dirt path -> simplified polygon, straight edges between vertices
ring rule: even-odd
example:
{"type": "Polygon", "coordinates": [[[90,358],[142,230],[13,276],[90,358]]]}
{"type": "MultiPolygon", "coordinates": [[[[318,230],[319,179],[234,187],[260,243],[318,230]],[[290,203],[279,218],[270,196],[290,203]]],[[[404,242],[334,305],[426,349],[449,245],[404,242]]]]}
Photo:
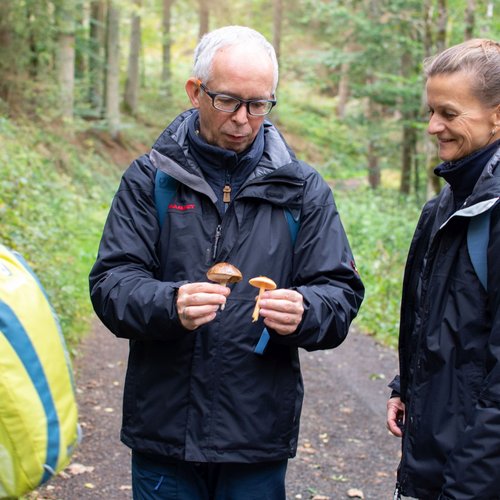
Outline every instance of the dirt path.
{"type": "MultiPolygon", "coordinates": [[[[396,370],[396,353],[376,344],[372,338],[358,333],[353,329],[344,343],[335,350],[312,353],[301,352],[305,389],[305,397],[297,457],[290,461],[287,477],[288,500],[303,499],[329,500],[346,499],[356,489],[368,500],[388,500],[392,498],[395,471],[399,454],[399,441],[388,434],[385,428],[385,404],[388,393],[387,384],[396,370]]],[[[115,338],[96,321],[94,330],[82,345],[74,365],[84,439],[76,452],[71,466],[30,497],[38,499],[79,500],[91,499],[126,500],[131,499],[129,451],[119,440],[122,389],[128,349],[127,341],[115,338]]]]}

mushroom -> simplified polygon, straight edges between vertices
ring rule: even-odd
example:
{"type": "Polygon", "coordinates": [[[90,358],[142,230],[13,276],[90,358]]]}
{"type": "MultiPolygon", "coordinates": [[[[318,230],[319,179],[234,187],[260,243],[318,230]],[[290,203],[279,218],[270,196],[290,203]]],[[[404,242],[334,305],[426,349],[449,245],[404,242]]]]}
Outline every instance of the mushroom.
{"type": "MultiPolygon", "coordinates": [[[[242,275],[239,269],[232,265],[226,262],[220,262],[211,267],[207,272],[207,278],[212,281],[216,282],[224,286],[228,284],[238,282],[242,279],[242,275]]],[[[221,306],[221,310],[224,310],[225,305],[224,304],[221,306]]]]}
{"type": "Polygon", "coordinates": [[[250,285],[259,288],[259,293],[256,299],[256,304],[252,316],[252,321],[254,322],[258,320],[260,307],[259,306],[261,297],[265,290],[273,290],[277,288],[276,283],[271,279],[264,276],[259,276],[249,280],[250,285]]]}

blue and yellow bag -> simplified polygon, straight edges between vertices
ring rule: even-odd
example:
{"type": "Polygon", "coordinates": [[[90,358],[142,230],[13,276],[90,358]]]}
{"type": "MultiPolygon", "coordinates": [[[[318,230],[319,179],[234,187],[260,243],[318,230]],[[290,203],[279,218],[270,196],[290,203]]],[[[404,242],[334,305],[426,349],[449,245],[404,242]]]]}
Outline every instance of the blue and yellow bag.
{"type": "Polygon", "coordinates": [[[0,499],[15,498],[35,489],[66,466],[79,439],[78,414],[70,360],[57,318],[40,283],[28,265],[20,255],[0,245],[0,499]]]}

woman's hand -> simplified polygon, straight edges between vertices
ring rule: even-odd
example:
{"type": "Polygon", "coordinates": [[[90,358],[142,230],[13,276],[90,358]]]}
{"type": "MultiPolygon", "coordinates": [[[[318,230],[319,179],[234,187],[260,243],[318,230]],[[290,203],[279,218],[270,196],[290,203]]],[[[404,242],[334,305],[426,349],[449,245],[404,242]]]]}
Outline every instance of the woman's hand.
{"type": "Polygon", "coordinates": [[[402,437],[403,433],[402,430],[405,418],[405,406],[399,397],[393,397],[388,400],[387,405],[387,428],[394,436],[398,437],[402,437]]]}

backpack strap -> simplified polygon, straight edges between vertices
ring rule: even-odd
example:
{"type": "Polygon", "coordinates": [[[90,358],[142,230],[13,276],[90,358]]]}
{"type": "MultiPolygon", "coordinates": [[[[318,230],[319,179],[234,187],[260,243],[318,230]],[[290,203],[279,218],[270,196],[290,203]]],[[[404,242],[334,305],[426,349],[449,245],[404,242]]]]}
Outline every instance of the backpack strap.
{"type": "Polygon", "coordinates": [[[154,195],[160,229],[162,228],[168,207],[177,190],[178,181],[173,178],[161,170],[157,169],[155,178],[154,195]]]}
{"type": "MultiPolygon", "coordinates": [[[[284,214],[287,221],[292,242],[292,245],[295,246],[297,236],[300,226],[300,212],[294,215],[290,209],[286,208],[284,210],[284,214]]],[[[257,354],[262,355],[270,339],[270,335],[266,327],[262,332],[258,342],[253,351],[257,354]]]]}
{"type": "Polygon", "coordinates": [[[470,219],[467,234],[467,246],[470,258],[472,262],[475,271],[479,279],[485,290],[489,289],[487,288],[487,252],[489,240],[491,212],[491,209],[490,209],[470,219]]]}

